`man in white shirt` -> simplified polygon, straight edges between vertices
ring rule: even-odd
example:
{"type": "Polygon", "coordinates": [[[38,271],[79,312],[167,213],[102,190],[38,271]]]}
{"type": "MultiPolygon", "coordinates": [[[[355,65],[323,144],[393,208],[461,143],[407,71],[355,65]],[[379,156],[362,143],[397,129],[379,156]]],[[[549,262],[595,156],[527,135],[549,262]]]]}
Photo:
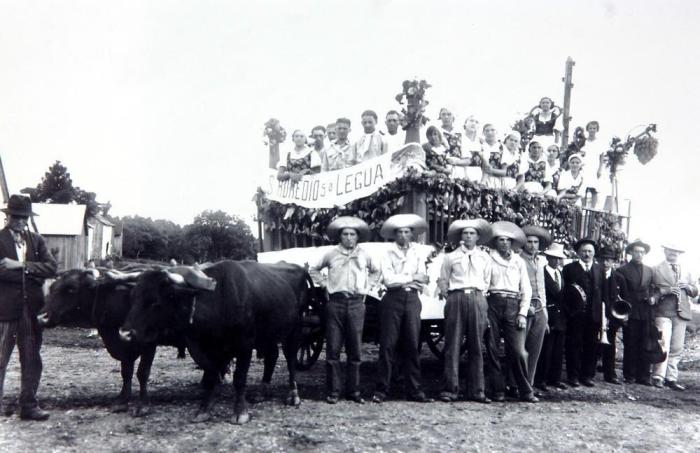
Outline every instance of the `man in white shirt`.
{"type": "Polygon", "coordinates": [[[387,133],[383,135],[384,139],[387,143],[388,152],[391,153],[401,148],[405,145],[405,133],[399,133],[400,116],[398,112],[394,110],[390,110],[386,115],[385,120],[385,124],[387,129],[387,133]]]}
{"type": "MultiPolygon", "coordinates": [[[[491,278],[488,301],[488,316],[492,338],[488,341],[492,357],[496,355],[496,349],[502,337],[505,343],[505,357],[518,389],[520,401],[535,403],[539,401],[535,396],[528,375],[527,354],[525,347],[527,319],[532,291],[526,265],[522,258],[513,252],[513,247],[522,248],[527,240],[521,229],[511,222],[500,221],[492,224],[492,237],[491,246],[495,249],[491,253],[491,278]]],[[[494,368],[489,371],[495,400],[504,401],[505,386],[504,372],[498,359],[487,362],[494,368]]]]}
{"type": "Polygon", "coordinates": [[[397,359],[397,351],[401,351],[409,400],[420,402],[430,402],[421,388],[420,350],[419,350],[421,322],[420,314],[422,309],[419,293],[428,282],[425,257],[420,255],[417,245],[413,242],[413,238],[427,230],[427,222],[416,214],[399,214],[391,217],[384,222],[380,234],[386,240],[396,240],[381,259],[382,279],[387,291],[379,305],[379,317],[380,323],[378,369],[377,385],[372,401],[376,403],[383,403],[389,391],[391,381],[392,365],[397,359]]]}
{"type": "Polygon", "coordinates": [[[327,147],[320,153],[321,161],[321,169],[323,172],[337,170],[345,168],[354,165],[352,154],[352,146],[349,141],[348,136],[351,126],[351,121],[346,118],[339,118],[335,124],[335,134],[337,138],[327,147]]]}
{"type": "Polygon", "coordinates": [[[444,314],[445,343],[444,356],[444,375],[445,387],[439,398],[445,402],[455,401],[459,394],[459,363],[465,335],[468,355],[468,399],[483,403],[491,402],[485,395],[482,342],[488,324],[487,305],[485,293],[491,280],[491,260],[487,253],[476,246],[488,240],[490,233],[489,223],[482,219],[458,220],[450,225],[448,231],[448,242],[460,244],[455,250],[444,257],[438,282],[441,298],[446,299],[444,314]]]}
{"type": "Polygon", "coordinates": [[[363,127],[364,133],[354,144],[351,151],[353,165],[375,157],[379,156],[388,152],[388,144],[382,135],[376,130],[377,120],[377,114],[371,110],[365,110],[361,116],[361,123],[363,127]]]}

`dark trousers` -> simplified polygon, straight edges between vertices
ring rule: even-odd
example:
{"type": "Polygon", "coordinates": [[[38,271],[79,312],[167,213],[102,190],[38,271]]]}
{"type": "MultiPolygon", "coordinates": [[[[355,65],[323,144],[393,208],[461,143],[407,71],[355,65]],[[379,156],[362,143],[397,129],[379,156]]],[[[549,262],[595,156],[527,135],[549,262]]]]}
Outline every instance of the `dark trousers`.
{"type": "Polygon", "coordinates": [[[469,398],[480,398],[484,396],[484,371],[482,341],[488,324],[488,307],[485,297],[481,291],[466,294],[462,291],[454,291],[448,295],[444,311],[445,340],[444,359],[444,390],[450,393],[456,398],[459,393],[459,365],[463,340],[466,334],[466,342],[468,357],[468,375],[467,382],[469,398]]]}
{"type": "Polygon", "coordinates": [[[593,320],[590,314],[580,313],[569,318],[567,323],[566,348],[566,364],[567,376],[570,381],[576,381],[582,379],[593,379],[596,367],[598,346],[598,336],[599,326],[593,320]]]}
{"type": "Polygon", "coordinates": [[[611,320],[608,324],[607,339],[610,345],[601,345],[600,347],[602,351],[602,365],[604,378],[608,380],[617,377],[615,369],[616,349],[616,339],[618,331],[620,331],[622,327],[621,323],[615,320],[611,320]]]}
{"type": "Polygon", "coordinates": [[[527,317],[527,330],[525,346],[528,356],[527,364],[528,368],[528,378],[531,385],[534,384],[536,370],[543,344],[545,333],[547,329],[547,317],[544,310],[540,310],[527,317]]]}
{"type": "Polygon", "coordinates": [[[346,393],[351,394],[359,392],[359,386],[361,355],[361,346],[365,309],[363,296],[357,296],[349,298],[337,298],[332,295],[326,306],[326,386],[328,394],[336,396],[340,394],[341,382],[340,352],[344,343],[347,357],[346,393]]]}
{"type": "Polygon", "coordinates": [[[554,385],[560,383],[563,366],[565,332],[560,330],[551,330],[545,335],[542,349],[537,366],[535,377],[535,384],[545,383],[549,385],[554,385]]]}
{"type": "MultiPolygon", "coordinates": [[[[527,361],[527,353],[525,349],[526,329],[519,329],[515,326],[519,308],[519,298],[507,298],[497,295],[491,295],[488,299],[488,318],[490,326],[491,337],[488,343],[489,347],[494,350],[489,353],[493,356],[503,355],[498,349],[503,338],[505,348],[504,352],[506,361],[518,388],[520,397],[524,398],[532,395],[532,387],[528,378],[527,361]]],[[[505,393],[505,385],[504,370],[499,360],[489,360],[487,369],[493,392],[497,394],[505,393]]]]}
{"type": "Polygon", "coordinates": [[[382,299],[379,305],[379,319],[380,325],[379,340],[378,375],[376,391],[387,394],[389,390],[392,372],[397,356],[397,352],[400,352],[405,375],[405,381],[410,395],[417,395],[420,391],[421,374],[419,356],[419,348],[421,324],[421,304],[417,291],[407,292],[401,288],[394,290],[390,290],[382,299]]]}
{"type": "Polygon", "coordinates": [[[645,355],[643,351],[646,340],[647,329],[646,325],[650,322],[645,320],[630,319],[623,328],[623,343],[624,347],[623,356],[623,374],[625,379],[634,379],[638,381],[649,381],[651,373],[651,364],[643,358],[645,355]]]}
{"type": "Polygon", "coordinates": [[[0,322],[0,406],[2,402],[3,388],[7,366],[16,343],[17,344],[21,369],[21,385],[19,399],[21,409],[30,409],[38,406],[36,395],[42,372],[42,363],[40,355],[40,351],[42,340],[42,332],[39,326],[35,315],[31,314],[26,304],[21,318],[15,321],[0,322]]]}

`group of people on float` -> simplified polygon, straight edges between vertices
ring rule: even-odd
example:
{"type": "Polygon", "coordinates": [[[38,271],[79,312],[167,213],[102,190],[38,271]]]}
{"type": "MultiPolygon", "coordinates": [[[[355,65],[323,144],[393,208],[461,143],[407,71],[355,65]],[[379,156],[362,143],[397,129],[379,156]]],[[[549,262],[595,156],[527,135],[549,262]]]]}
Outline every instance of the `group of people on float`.
{"type": "MultiPolygon", "coordinates": [[[[683,391],[677,371],[692,299],[699,294],[693,278],[679,266],[680,246],[668,243],[663,246],[666,260],[653,268],[642,264],[650,246],[638,239],[628,244],[625,251],[631,259],[618,267],[618,253],[601,247],[592,239],[582,239],[574,244],[575,259],[569,261],[562,244],[554,243],[548,230],[532,225],[521,227],[502,220],[491,224],[483,219],[456,219],[448,228],[448,240],[457,247],[444,256],[437,284],[441,298],[446,301],[444,311],[444,365],[443,386],[437,397],[446,403],[464,399],[487,404],[510,397],[535,404],[544,393],[582,386],[594,387],[598,360],[602,354],[603,379],[611,385],[622,385],[615,369],[615,341],[618,330],[623,329],[624,348],[623,375],[625,384],[651,385],[683,391]],[[645,351],[651,322],[659,330],[667,358],[652,365],[645,351]],[[620,297],[630,304],[629,320],[623,323],[611,310],[620,297]],[[466,376],[460,377],[460,362],[466,352],[466,376]],[[564,358],[566,363],[566,380],[562,379],[564,358]],[[611,345],[600,345],[604,335],[611,345]]],[[[393,215],[382,224],[380,235],[393,243],[377,263],[358,243],[368,239],[371,230],[359,217],[338,217],[328,227],[328,236],[339,243],[309,268],[313,278],[328,290],[329,298],[325,307],[326,329],[326,402],[333,404],[343,397],[361,404],[365,402],[360,387],[361,344],[367,291],[379,284],[387,289],[378,305],[380,333],[376,383],[371,400],[381,404],[389,397],[392,373],[402,365],[407,399],[420,402],[434,401],[423,390],[420,360],[421,302],[419,295],[429,282],[426,260],[413,241],[428,229],[425,220],[414,214],[393,215]],[[347,357],[345,392],[342,384],[340,354],[344,344],[347,357]],[[322,269],[328,269],[327,279],[321,276],[322,269]]]]}
{"type": "MultiPolygon", "coordinates": [[[[425,152],[427,169],[443,177],[464,178],[490,188],[511,189],[546,195],[573,202],[579,202],[589,188],[596,192],[610,192],[605,190],[609,176],[606,172],[605,153],[608,144],[599,138],[600,123],[591,120],[586,126],[586,144],[578,152],[564,156],[560,149],[560,124],[562,113],[550,98],[544,96],[524,120],[532,139],[524,145],[520,132],[512,130],[506,132],[501,139],[494,125],[488,122],[482,126],[474,115],[467,116],[461,132],[454,124],[455,116],[448,109],[442,108],[439,113],[440,126],[432,125],[426,129],[426,142],[422,145],[425,152]]],[[[377,130],[378,116],[373,110],[366,110],[361,114],[362,135],[354,142],[350,142],[351,119],[339,118],[327,127],[317,126],[311,130],[311,145],[302,130],[295,130],[292,136],[294,147],[283,155],[278,165],[278,179],[298,181],[303,175],[346,168],[376,156],[397,150],[404,146],[405,134],[399,132],[400,114],[393,110],[385,115],[386,133],[377,130]]]]}

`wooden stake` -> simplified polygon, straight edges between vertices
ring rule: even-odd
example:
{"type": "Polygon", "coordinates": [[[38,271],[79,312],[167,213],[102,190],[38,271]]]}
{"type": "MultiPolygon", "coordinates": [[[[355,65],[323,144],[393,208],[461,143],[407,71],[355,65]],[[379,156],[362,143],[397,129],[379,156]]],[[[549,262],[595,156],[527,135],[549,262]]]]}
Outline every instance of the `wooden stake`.
{"type": "Polygon", "coordinates": [[[565,66],[565,77],[562,79],[565,85],[563,111],[563,127],[561,151],[564,152],[567,147],[569,139],[569,126],[571,118],[570,114],[571,90],[573,88],[572,77],[573,67],[575,64],[571,57],[568,57],[565,66]]]}

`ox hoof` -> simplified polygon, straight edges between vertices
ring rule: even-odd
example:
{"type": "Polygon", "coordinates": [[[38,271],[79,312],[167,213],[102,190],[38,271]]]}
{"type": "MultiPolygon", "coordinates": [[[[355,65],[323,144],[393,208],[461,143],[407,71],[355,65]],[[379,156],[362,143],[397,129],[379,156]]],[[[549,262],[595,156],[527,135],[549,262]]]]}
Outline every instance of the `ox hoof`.
{"type": "Polygon", "coordinates": [[[245,424],[250,421],[250,417],[248,413],[243,413],[238,415],[237,415],[235,419],[235,424],[240,425],[245,424]]]}
{"type": "Polygon", "coordinates": [[[114,403],[113,403],[111,407],[111,412],[117,413],[126,412],[128,411],[128,402],[119,401],[114,403]]]}
{"type": "Polygon", "coordinates": [[[143,406],[139,405],[133,409],[132,414],[133,417],[142,417],[150,414],[151,413],[151,409],[149,405],[145,405],[143,406]]]}
{"type": "Polygon", "coordinates": [[[210,412],[206,411],[198,411],[194,416],[191,421],[193,422],[191,423],[201,423],[209,421],[211,418],[210,412]]]}
{"type": "Polygon", "coordinates": [[[295,406],[300,406],[301,402],[301,398],[297,395],[291,395],[287,397],[286,403],[287,405],[297,407],[295,406]]]}

